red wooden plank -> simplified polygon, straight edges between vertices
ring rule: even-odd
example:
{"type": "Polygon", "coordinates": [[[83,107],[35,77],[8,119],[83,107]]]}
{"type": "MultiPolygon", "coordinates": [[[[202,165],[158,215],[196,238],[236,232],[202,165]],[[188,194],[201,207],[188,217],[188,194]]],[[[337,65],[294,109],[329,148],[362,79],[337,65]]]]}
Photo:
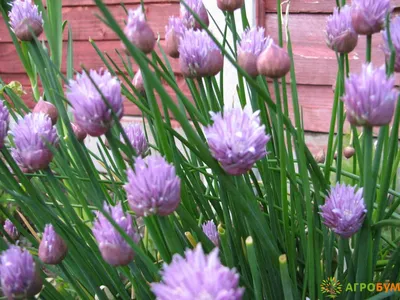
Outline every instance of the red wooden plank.
{"type": "MultiPolygon", "coordinates": [[[[118,40],[118,38],[111,29],[95,16],[100,14],[99,10],[94,6],[76,6],[74,7],[63,7],[63,20],[68,20],[72,30],[74,40],[83,40],[87,41],[89,37],[95,40],[118,40]]],[[[156,35],[159,34],[163,40],[165,33],[165,25],[167,24],[169,16],[179,14],[179,4],[175,3],[163,3],[161,4],[156,3],[146,6],[146,15],[149,23],[156,35]]],[[[122,28],[126,19],[126,14],[124,10],[121,6],[110,6],[109,9],[113,16],[119,23],[122,28]]],[[[12,41],[5,23],[0,17],[0,42],[10,42],[12,41]]],[[[126,5],[127,9],[137,8],[137,5],[126,5]]],[[[64,35],[64,40],[67,40],[68,31],[66,29],[64,35]]]]}
{"type": "MultiPolygon", "coordinates": [[[[80,71],[82,63],[88,69],[94,68],[96,69],[104,66],[103,62],[89,42],[81,41],[76,41],[74,44],[74,68],[80,71]]],[[[19,59],[14,46],[12,43],[1,43],[0,60],[0,74],[5,73],[23,73],[24,71],[23,67],[19,59]]],[[[104,52],[109,54],[112,59],[116,62],[119,67],[123,68],[123,65],[114,49],[121,51],[121,46],[119,41],[101,41],[96,43],[99,48],[104,52]]],[[[169,59],[174,72],[179,73],[180,71],[179,65],[177,59],[169,59]]],[[[62,71],[66,72],[66,57],[67,53],[66,48],[66,43],[64,43],[64,49],[63,53],[64,55],[62,67],[62,71]]],[[[157,47],[156,51],[161,57],[161,55],[157,47]]],[[[162,47],[164,45],[164,41],[160,41],[162,47]]]]}
{"type": "MultiPolygon", "coordinates": [[[[312,13],[331,13],[336,5],[336,0],[292,0],[289,7],[291,13],[307,12],[312,13]]],[[[276,8],[277,0],[259,0],[264,2],[266,12],[276,12],[276,8]]],[[[400,7],[400,0],[392,0],[391,2],[394,7],[400,7]]],[[[286,11],[286,4],[283,5],[283,10],[286,11]]],[[[349,5],[352,2],[349,0],[346,1],[349,5]]],[[[380,0],[375,0],[378,1],[380,0]]],[[[284,1],[279,1],[282,2],[284,1]]]]}
{"type": "MultiPolygon", "coordinates": [[[[79,0],[81,1],[73,0],[63,0],[63,6],[80,6],[89,5],[94,6],[95,4],[93,0],[79,0]]],[[[104,3],[108,5],[120,5],[121,3],[128,4],[141,4],[140,0],[103,0],[104,3]]],[[[178,3],[181,1],[177,0],[144,0],[145,5],[153,3],[178,3]]]]}

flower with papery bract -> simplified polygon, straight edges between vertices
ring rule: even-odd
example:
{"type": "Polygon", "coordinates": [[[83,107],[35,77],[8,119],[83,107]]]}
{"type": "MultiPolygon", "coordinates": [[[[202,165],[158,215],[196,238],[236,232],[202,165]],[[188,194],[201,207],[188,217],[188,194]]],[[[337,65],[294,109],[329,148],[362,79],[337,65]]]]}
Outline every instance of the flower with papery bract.
{"type": "MultiPolygon", "coordinates": [[[[99,245],[99,248],[103,258],[106,262],[113,266],[121,266],[129,264],[133,260],[134,254],[133,250],[126,241],[112,224],[102,213],[98,212],[97,214],[97,218],[94,222],[92,231],[99,245]]],[[[137,244],[141,238],[134,228],[131,215],[128,214],[123,211],[121,203],[119,203],[114,207],[104,203],[104,209],[121,229],[137,244]]]]}
{"type": "Polygon", "coordinates": [[[358,40],[358,35],[355,31],[352,24],[351,12],[351,8],[347,5],[340,8],[334,8],[334,13],[327,18],[326,29],[325,33],[326,35],[326,42],[329,48],[340,53],[348,53],[353,51],[357,44],[358,40]]]}
{"type": "MultiPolygon", "coordinates": [[[[207,11],[204,5],[202,0],[187,0],[185,1],[189,8],[197,15],[198,15],[199,19],[207,26],[209,25],[209,20],[207,11]]],[[[196,29],[200,29],[201,27],[192,14],[184,5],[185,4],[181,3],[180,8],[180,16],[184,25],[189,29],[192,28],[196,29]]]]}
{"type": "Polygon", "coordinates": [[[140,216],[146,216],[154,214],[162,216],[168,215],[174,212],[180,203],[180,179],[176,176],[175,167],[171,165],[162,157],[158,155],[153,155],[143,159],[138,157],[135,162],[134,170],[128,169],[127,174],[128,178],[128,182],[124,187],[127,193],[129,205],[134,212],[140,216]]]}
{"type": "Polygon", "coordinates": [[[48,167],[53,158],[53,154],[49,147],[50,145],[54,147],[58,145],[58,138],[56,129],[49,116],[43,113],[29,113],[15,125],[11,132],[14,138],[15,148],[12,149],[12,154],[15,160],[22,170],[28,172],[33,172],[44,169],[48,167]]]}
{"type": "Polygon", "coordinates": [[[387,77],[385,67],[375,68],[371,63],[362,65],[361,74],[350,74],[350,77],[346,79],[345,86],[345,94],[342,99],[345,103],[347,119],[351,124],[358,126],[381,126],[389,124],[394,114],[395,103],[397,99],[398,93],[395,89],[395,80],[394,76],[387,77]]]}
{"type": "Polygon", "coordinates": [[[112,111],[108,107],[105,101],[106,100],[118,118],[122,118],[123,114],[123,100],[121,92],[121,85],[117,77],[113,77],[110,72],[101,70],[100,72],[91,69],[89,75],[85,72],[77,75],[75,80],[70,80],[67,93],[67,98],[72,105],[76,123],[89,135],[97,137],[107,132],[113,123],[112,111]],[[99,93],[98,89],[101,91],[102,95],[99,93]],[[101,96],[103,95],[105,99],[101,96]]]}
{"type": "Polygon", "coordinates": [[[38,271],[37,271],[35,262],[32,256],[28,251],[16,246],[11,246],[8,250],[3,251],[0,257],[0,263],[1,285],[3,294],[9,299],[24,299],[27,297],[31,297],[39,293],[42,287],[42,281],[38,271]]]}
{"type": "Polygon", "coordinates": [[[154,33],[147,22],[146,22],[144,14],[141,5],[137,9],[133,10],[129,10],[127,23],[125,27],[124,32],[130,42],[146,54],[151,52],[154,48],[156,42],[154,33]]]}
{"type": "Polygon", "coordinates": [[[45,227],[42,239],[39,246],[38,255],[41,260],[45,263],[55,265],[60,263],[64,259],[67,254],[68,250],[67,246],[64,240],[58,235],[54,229],[53,225],[47,224],[45,227]]]}
{"type": "Polygon", "coordinates": [[[361,188],[356,191],[356,188],[351,186],[337,184],[334,188],[333,186],[323,206],[319,206],[321,210],[320,214],[323,219],[323,223],[337,234],[345,238],[348,238],[355,234],[361,227],[367,212],[363,197],[363,189],[361,188]]]}
{"type": "Polygon", "coordinates": [[[166,53],[170,56],[174,58],[180,57],[179,56],[179,49],[180,41],[183,36],[186,29],[181,19],[177,17],[170,17],[168,21],[168,24],[165,29],[166,33],[165,35],[166,45],[166,53]]]}
{"type": "Polygon", "coordinates": [[[351,10],[352,22],[353,26],[355,30],[358,34],[367,35],[371,35],[378,32],[383,28],[385,20],[386,15],[391,12],[390,0],[352,0],[351,10]]]}
{"type": "MultiPolygon", "coordinates": [[[[394,68],[396,72],[400,72],[400,16],[398,16],[392,20],[390,24],[390,36],[395,52],[395,64],[394,68]]],[[[386,58],[387,62],[389,63],[391,52],[389,44],[387,28],[382,33],[384,42],[384,46],[383,48],[386,58]]]]}
{"type": "MultiPolygon", "coordinates": [[[[136,152],[136,156],[144,156],[146,153],[148,149],[148,145],[146,137],[144,132],[142,129],[140,124],[130,124],[126,126],[124,126],[124,130],[127,137],[132,147],[135,151],[136,152]]],[[[125,143],[125,141],[121,133],[120,139],[122,143],[125,143]]]]}
{"type": "Polygon", "coordinates": [[[240,42],[238,42],[238,56],[237,58],[239,66],[243,68],[250,76],[254,77],[258,75],[257,64],[257,60],[259,56],[268,46],[268,45],[274,41],[269,37],[265,37],[265,28],[261,27],[254,27],[245,30],[242,35],[240,42]]]}
{"type": "Polygon", "coordinates": [[[170,265],[164,264],[163,269],[161,272],[162,280],[160,283],[152,283],[151,288],[153,292],[158,300],[165,300],[178,299],[182,300],[205,299],[214,299],[241,300],[245,289],[239,287],[239,276],[234,269],[231,269],[221,264],[218,254],[219,251],[217,247],[208,255],[204,253],[200,243],[194,250],[186,250],[185,257],[175,254],[170,265]]]}
{"type": "Polygon", "coordinates": [[[13,223],[8,219],[6,219],[3,229],[4,227],[4,231],[5,230],[12,240],[17,240],[19,236],[19,233],[17,229],[13,223]]]}
{"type": "Polygon", "coordinates": [[[213,76],[220,72],[223,67],[223,58],[220,50],[205,31],[189,29],[185,32],[179,46],[179,61],[182,74],[187,77],[194,78],[209,76],[213,76]]]}
{"type": "Polygon", "coordinates": [[[32,113],[44,113],[49,116],[52,121],[52,123],[53,125],[57,123],[58,117],[58,112],[56,106],[51,103],[47,101],[44,101],[41,97],[38,102],[35,106],[32,111],[32,113]]]}
{"type": "Polygon", "coordinates": [[[204,129],[205,134],[213,157],[219,161],[222,167],[228,174],[235,175],[240,175],[245,173],[251,169],[255,162],[261,159],[267,154],[266,149],[266,143],[270,140],[270,136],[265,133],[265,126],[260,124],[259,111],[252,113],[247,108],[243,111],[241,108],[225,109],[223,115],[221,112],[215,113],[211,112],[211,117],[213,121],[212,125],[204,129]]]}
{"type": "Polygon", "coordinates": [[[4,145],[4,141],[7,136],[7,134],[9,123],[9,112],[3,101],[0,101],[0,150],[4,145]]]}
{"type": "Polygon", "coordinates": [[[223,11],[233,12],[233,11],[241,8],[244,4],[244,0],[217,0],[217,7],[223,11]]]}
{"type": "Polygon", "coordinates": [[[15,0],[11,3],[12,7],[9,13],[10,22],[11,28],[19,39],[23,41],[31,41],[34,36],[39,36],[43,31],[43,22],[42,13],[38,11],[38,6],[33,4],[31,0],[15,0]]]}
{"type": "Polygon", "coordinates": [[[259,56],[257,60],[257,69],[258,73],[267,77],[277,79],[285,76],[290,70],[291,64],[291,60],[287,51],[276,44],[271,40],[266,47],[259,56]]]}
{"type": "Polygon", "coordinates": [[[209,220],[211,221],[208,221],[202,225],[202,229],[205,234],[213,243],[217,248],[219,245],[219,236],[217,228],[213,220],[209,220]]]}

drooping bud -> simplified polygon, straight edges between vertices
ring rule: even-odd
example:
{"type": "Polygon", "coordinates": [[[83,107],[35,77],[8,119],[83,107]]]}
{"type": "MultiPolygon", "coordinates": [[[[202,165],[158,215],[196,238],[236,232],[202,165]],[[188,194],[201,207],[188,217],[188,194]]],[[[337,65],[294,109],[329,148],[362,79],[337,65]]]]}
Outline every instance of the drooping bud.
{"type": "Polygon", "coordinates": [[[8,250],[3,251],[0,257],[0,265],[1,283],[2,291],[8,299],[23,299],[32,297],[41,291],[43,283],[38,269],[32,256],[28,251],[16,246],[11,246],[8,250]]]}
{"type": "Polygon", "coordinates": [[[55,231],[53,225],[47,224],[45,227],[42,239],[39,246],[38,255],[39,257],[44,263],[54,265],[58,264],[66,257],[68,250],[67,246],[65,242],[55,231]]]}
{"type": "Polygon", "coordinates": [[[217,7],[223,11],[227,11],[232,12],[237,9],[241,8],[244,4],[244,0],[217,0],[217,7]]]}
{"type": "Polygon", "coordinates": [[[179,56],[179,49],[180,41],[183,36],[186,29],[181,19],[176,17],[170,17],[168,22],[168,26],[166,26],[166,36],[165,34],[166,45],[165,52],[170,56],[174,58],[178,58],[179,56]]]}
{"type": "MultiPolygon", "coordinates": [[[[201,21],[208,27],[209,25],[209,20],[207,11],[204,5],[202,0],[189,0],[185,1],[189,8],[196,14],[197,14],[201,21]]],[[[196,20],[190,11],[186,9],[186,7],[181,2],[180,9],[180,16],[184,25],[189,29],[199,29],[202,27],[201,26],[196,20]]]]}
{"type": "Polygon", "coordinates": [[[344,157],[348,159],[352,157],[353,157],[353,156],[355,153],[355,149],[353,148],[354,147],[348,146],[343,149],[343,153],[344,157]]]}
{"type": "Polygon", "coordinates": [[[257,60],[260,54],[266,49],[269,44],[273,42],[270,37],[265,38],[265,29],[261,27],[255,27],[253,28],[249,28],[244,31],[242,35],[241,40],[238,44],[238,55],[237,59],[239,66],[245,70],[250,76],[254,77],[258,75],[257,64],[257,60]]]}
{"type": "Polygon", "coordinates": [[[43,31],[43,24],[42,13],[38,11],[38,6],[33,4],[31,0],[14,0],[12,3],[12,7],[9,13],[10,23],[12,29],[17,37],[22,41],[31,41],[35,35],[37,38],[43,31]]]}
{"type": "Polygon", "coordinates": [[[74,123],[71,123],[71,126],[76,138],[80,142],[84,141],[87,136],[87,133],[78,125],[74,123]]]}
{"type": "Polygon", "coordinates": [[[140,94],[144,95],[145,93],[145,88],[143,79],[141,71],[142,70],[138,70],[134,76],[133,81],[132,79],[132,84],[137,90],[140,94]]]}
{"type": "Polygon", "coordinates": [[[34,113],[43,113],[49,116],[51,120],[53,125],[54,125],[57,123],[58,117],[58,112],[55,106],[51,103],[47,101],[44,101],[41,97],[40,99],[32,111],[34,113]]]}
{"type": "Polygon", "coordinates": [[[213,76],[219,73],[223,67],[223,57],[220,50],[205,31],[195,30],[190,29],[186,31],[181,41],[179,48],[180,55],[179,60],[181,71],[184,76],[191,78],[196,78],[208,76],[213,76]]]}
{"type": "Polygon", "coordinates": [[[258,58],[257,63],[257,69],[260,74],[272,78],[279,78],[283,77],[290,71],[291,63],[288,53],[273,42],[271,42],[261,54],[258,58]]]}
{"type": "Polygon", "coordinates": [[[11,239],[15,241],[16,240],[19,238],[20,234],[14,224],[8,219],[6,219],[5,223],[3,228],[10,237],[11,239]]]}
{"type": "Polygon", "coordinates": [[[4,141],[7,135],[9,124],[9,112],[7,108],[4,104],[3,101],[0,101],[0,150],[4,145],[4,141]]]}
{"type": "Polygon", "coordinates": [[[143,52],[147,54],[153,51],[156,41],[154,33],[145,19],[145,16],[142,10],[141,5],[135,10],[129,10],[127,23],[124,32],[130,42],[143,52]]]}
{"type": "Polygon", "coordinates": [[[357,44],[358,40],[358,35],[355,31],[352,24],[351,11],[350,7],[346,5],[340,8],[335,8],[333,14],[327,18],[326,31],[326,42],[329,48],[340,53],[348,53],[353,51],[357,44]]]}
{"type": "Polygon", "coordinates": [[[391,10],[390,0],[352,0],[351,10],[352,22],[354,28],[357,33],[363,35],[371,35],[378,32],[383,28],[386,16],[391,10]]]}

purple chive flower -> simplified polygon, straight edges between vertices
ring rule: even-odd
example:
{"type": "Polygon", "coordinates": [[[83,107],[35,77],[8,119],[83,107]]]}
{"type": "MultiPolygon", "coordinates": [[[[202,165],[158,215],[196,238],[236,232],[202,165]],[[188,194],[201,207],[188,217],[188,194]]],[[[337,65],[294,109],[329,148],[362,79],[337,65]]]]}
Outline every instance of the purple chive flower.
{"type": "Polygon", "coordinates": [[[223,67],[223,57],[220,50],[205,31],[189,29],[185,32],[179,46],[179,61],[182,74],[187,77],[193,78],[209,76],[213,76],[220,72],[223,67]]]}
{"type": "Polygon", "coordinates": [[[15,34],[20,40],[25,41],[31,41],[34,36],[39,36],[43,31],[43,22],[42,13],[38,11],[38,6],[33,4],[31,0],[14,0],[11,5],[12,7],[9,13],[10,23],[11,27],[15,34]]]}
{"type": "Polygon", "coordinates": [[[213,243],[217,248],[219,245],[219,236],[217,228],[213,220],[209,221],[208,221],[202,225],[202,229],[205,234],[213,243]]]}
{"type": "Polygon", "coordinates": [[[118,118],[122,118],[123,112],[123,100],[121,92],[121,85],[117,77],[113,77],[108,71],[100,71],[90,70],[90,78],[86,72],[76,75],[76,80],[70,80],[67,93],[66,94],[68,99],[72,105],[76,123],[88,134],[95,137],[100,136],[108,131],[113,122],[112,112],[107,106],[103,98],[96,88],[98,87],[118,118]],[[92,84],[91,78],[96,85],[92,84]]]}
{"type": "Polygon", "coordinates": [[[6,219],[5,223],[3,228],[10,237],[13,240],[17,240],[20,234],[19,233],[17,229],[13,223],[8,219],[6,219]]]}
{"type": "Polygon", "coordinates": [[[165,37],[166,43],[166,53],[170,56],[174,58],[178,58],[179,56],[179,50],[180,40],[183,36],[186,29],[181,19],[177,17],[170,17],[168,21],[168,24],[165,29],[166,33],[165,37]]]}
{"type": "Polygon", "coordinates": [[[44,169],[48,167],[53,158],[53,154],[47,145],[57,146],[58,142],[58,138],[56,129],[52,124],[52,122],[49,116],[43,113],[31,113],[24,116],[24,118],[19,120],[17,125],[15,125],[12,131],[12,135],[14,136],[15,148],[12,149],[12,154],[15,160],[24,172],[33,172],[44,169]]]}
{"type": "Polygon", "coordinates": [[[47,224],[45,227],[42,239],[39,246],[38,255],[39,257],[44,263],[54,265],[58,264],[66,257],[68,250],[67,246],[64,240],[58,235],[54,229],[53,225],[47,224]]]}
{"type": "Polygon", "coordinates": [[[250,76],[254,77],[258,75],[257,64],[257,60],[259,56],[273,41],[269,36],[265,38],[265,28],[261,27],[253,27],[252,29],[248,28],[243,32],[240,43],[238,41],[238,63],[250,76]]]}
{"type": "MultiPolygon", "coordinates": [[[[393,46],[395,50],[395,65],[394,67],[396,72],[400,72],[400,16],[396,16],[391,22],[390,25],[390,35],[393,46]]],[[[385,29],[382,33],[384,41],[384,45],[383,49],[387,60],[389,61],[390,59],[391,51],[389,46],[387,29],[385,29]]]]}
{"type": "MultiPolygon", "coordinates": [[[[134,254],[133,250],[120,234],[102,213],[98,212],[97,214],[97,218],[94,223],[92,231],[99,245],[99,248],[103,258],[107,263],[113,266],[123,266],[128,264],[133,260],[134,254]]],[[[115,207],[104,204],[104,209],[124,232],[137,244],[141,238],[134,228],[132,222],[132,217],[124,212],[121,203],[118,203],[115,207]]]]}
{"type": "Polygon", "coordinates": [[[15,299],[31,297],[39,293],[42,287],[42,280],[38,271],[32,255],[28,251],[16,246],[10,246],[8,250],[3,251],[0,257],[0,263],[1,285],[3,294],[9,299],[15,299]]]}
{"type": "Polygon", "coordinates": [[[222,265],[218,256],[219,249],[215,248],[208,256],[204,252],[200,243],[194,250],[186,250],[185,257],[175,254],[170,265],[164,264],[162,272],[162,282],[158,283],[152,283],[151,288],[157,299],[162,300],[178,299],[182,300],[203,299],[221,299],[241,300],[245,289],[239,287],[239,276],[235,270],[222,265]]]}
{"type": "Polygon", "coordinates": [[[340,53],[348,53],[354,50],[357,44],[358,40],[358,35],[355,31],[352,24],[351,9],[348,5],[346,5],[340,8],[335,8],[333,14],[327,18],[326,29],[326,42],[329,48],[340,53]]]}
{"type": "MultiPolygon", "coordinates": [[[[208,28],[209,22],[209,20],[207,11],[204,5],[202,0],[187,0],[185,1],[188,6],[200,19],[208,28]]],[[[184,25],[189,29],[191,28],[196,29],[200,29],[201,27],[199,23],[196,20],[190,11],[186,9],[186,8],[181,2],[180,9],[180,16],[184,25]]]]}
{"type": "Polygon", "coordinates": [[[220,113],[210,113],[214,124],[204,129],[205,134],[213,157],[221,163],[222,167],[228,174],[235,175],[240,175],[245,173],[251,169],[254,163],[262,158],[267,154],[266,149],[266,143],[270,140],[270,136],[265,134],[265,126],[260,124],[259,111],[252,113],[247,110],[243,110],[239,108],[224,110],[224,114],[220,113]]]}
{"type": "Polygon", "coordinates": [[[141,5],[137,9],[133,10],[129,10],[127,23],[124,32],[129,41],[139,49],[146,54],[151,52],[154,48],[156,40],[154,33],[147,22],[146,22],[144,14],[141,5]]]}
{"type": "Polygon", "coordinates": [[[176,175],[174,166],[169,164],[164,158],[158,155],[152,155],[145,159],[137,158],[134,166],[134,170],[130,169],[127,172],[128,182],[124,187],[127,193],[129,205],[134,212],[139,216],[146,216],[154,214],[162,216],[168,215],[174,212],[179,205],[180,201],[180,179],[176,175]]]}
{"type": "Polygon", "coordinates": [[[385,71],[385,67],[375,68],[371,63],[362,65],[361,75],[351,74],[345,83],[345,87],[346,93],[342,99],[344,101],[347,113],[347,118],[350,123],[357,126],[381,126],[389,124],[393,116],[395,104],[398,94],[395,88],[395,80],[394,75],[388,78],[385,71]]]}
{"type": "MultiPolygon", "coordinates": [[[[144,133],[142,129],[140,124],[130,124],[126,126],[125,125],[124,130],[130,143],[132,147],[135,151],[137,156],[145,156],[146,153],[148,149],[148,145],[145,134],[144,133]]],[[[122,143],[125,143],[125,141],[121,133],[120,139],[122,143]]]]}
{"type": "Polygon", "coordinates": [[[361,188],[356,191],[355,187],[337,184],[334,188],[333,186],[323,206],[319,206],[321,210],[320,214],[323,219],[323,223],[337,234],[345,238],[349,238],[361,228],[364,219],[367,212],[363,197],[363,189],[361,188]]]}
{"type": "Polygon", "coordinates": [[[9,124],[9,112],[3,101],[0,101],[0,150],[4,145],[4,141],[7,135],[8,128],[9,124]]]}
{"type": "Polygon", "coordinates": [[[390,0],[352,0],[351,10],[352,22],[354,28],[357,33],[363,35],[371,35],[380,31],[384,24],[386,15],[391,12],[390,0]]]}

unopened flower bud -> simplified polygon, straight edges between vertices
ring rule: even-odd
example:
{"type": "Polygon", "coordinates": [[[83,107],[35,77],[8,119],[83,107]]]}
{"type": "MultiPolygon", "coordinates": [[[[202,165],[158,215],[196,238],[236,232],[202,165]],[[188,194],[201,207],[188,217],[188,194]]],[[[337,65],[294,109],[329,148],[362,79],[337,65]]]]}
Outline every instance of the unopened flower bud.
{"type": "Polygon", "coordinates": [[[242,7],[244,3],[244,0],[217,0],[217,5],[220,10],[225,11],[233,12],[233,11],[242,7]]]}
{"type": "Polygon", "coordinates": [[[38,6],[33,4],[30,0],[16,0],[12,2],[12,7],[9,13],[10,23],[11,27],[15,34],[20,40],[25,41],[31,41],[35,35],[37,38],[43,31],[43,21],[41,12],[38,11],[38,6]]]}
{"type": "Polygon", "coordinates": [[[77,138],[78,141],[81,142],[87,137],[87,133],[78,125],[74,123],[71,123],[71,126],[76,138],[77,138]]]}
{"type": "Polygon", "coordinates": [[[9,124],[9,112],[7,108],[3,103],[3,101],[0,101],[0,150],[4,145],[4,141],[7,135],[9,124]]]}
{"type": "Polygon", "coordinates": [[[165,52],[170,56],[174,58],[178,58],[179,56],[179,49],[180,41],[186,29],[181,19],[176,17],[170,17],[168,22],[168,26],[166,26],[166,36],[165,34],[166,45],[165,52]]]}
{"type": "Polygon", "coordinates": [[[10,237],[14,241],[18,239],[20,235],[17,229],[13,223],[8,219],[5,222],[4,227],[3,227],[6,232],[10,237]]]}
{"type": "Polygon", "coordinates": [[[321,164],[325,162],[325,158],[326,159],[324,150],[321,150],[319,153],[314,156],[314,158],[316,162],[321,164]]]}
{"type": "Polygon", "coordinates": [[[283,77],[290,71],[291,63],[290,58],[287,52],[274,43],[272,41],[267,47],[260,55],[257,61],[257,66],[258,72],[262,75],[272,78],[279,78],[283,77]]]}
{"type": "Polygon", "coordinates": [[[141,70],[138,70],[138,71],[135,75],[132,81],[132,85],[136,88],[139,93],[143,95],[145,94],[145,89],[142,75],[141,70]]]}
{"type": "Polygon", "coordinates": [[[31,111],[34,113],[43,113],[49,116],[51,120],[53,125],[54,125],[57,123],[58,117],[58,112],[55,106],[51,103],[47,101],[45,101],[41,98],[35,106],[33,110],[31,111]]]}
{"type": "Polygon", "coordinates": [[[143,52],[146,54],[150,53],[154,48],[156,42],[154,33],[146,21],[141,6],[140,6],[135,10],[129,10],[128,20],[124,32],[130,42],[143,52]]]}
{"type": "Polygon", "coordinates": [[[344,157],[348,159],[352,157],[355,153],[355,149],[353,148],[354,147],[348,146],[343,149],[343,153],[344,157]]]}
{"type": "Polygon", "coordinates": [[[55,232],[54,227],[50,224],[46,224],[42,239],[39,246],[38,256],[44,263],[54,265],[59,264],[66,256],[68,251],[67,246],[63,239],[55,232]]]}

